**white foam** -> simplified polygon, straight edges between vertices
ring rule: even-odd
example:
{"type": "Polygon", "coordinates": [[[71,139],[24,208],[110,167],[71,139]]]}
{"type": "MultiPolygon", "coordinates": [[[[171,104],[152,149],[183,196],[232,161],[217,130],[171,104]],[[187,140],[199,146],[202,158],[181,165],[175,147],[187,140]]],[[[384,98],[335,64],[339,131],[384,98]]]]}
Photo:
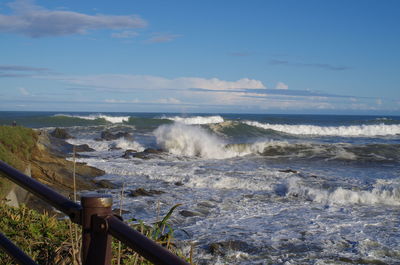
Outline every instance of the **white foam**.
{"type": "Polygon", "coordinates": [[[176,122],[177,122],[190,125],[194,125],[213,124],[220,123],[224,122],[224,119],[220,116],[202,116],[186,117],[182,117],[177,116],[173,117],[163,117],[163,118],[175,121],[176,122]]]}
{"type": "Polygon", "coordinates": [[[55,116],[62,116],[90,120],[103,119],[111,123],[119,123],[128,122],[130,116],[111,116],[100,114],[96,114],[84,116],[78,115],[57,114],[56,114],[55,116]]]}
{"type": "Polygon", "coordinates": [[[294,177],[289,179],[287,183],[288,191],[287,195],[295,195],[298,197],[302,197],[316,202],[330,204],[340,204],[344,205],[353,204],[361,204],[372,205],[376,204],[393,205],[397,206],[400,205],[400,184],[393,182],[386,183],[382,180],[377,181],[372,190],[351,190],[340,187],[332,191],[305,186],[299,178],[294,177]]]}
{"type": "Polygon", "coordinates": [[[129,150],[127,149],[135,150],[139,152],[143,151],[145,148],[139,143],[135,141],[131,141],[125,138],[121,138],[111,141],[96,141],[92,139],[68,139],[67,142],[71,144],[76,145],[86,144],[91,148],[92,148],[97,151],[107,151],[111,148],[120,148],[124,150],[129,150]]]}
{"type": "Polygon", "coordinates": [[[190,126],[180,123],[176,123],[171,125],[163,125],[156,129],[154,133],[158,145],[169,152],[176,155],[190,156],[194,156],[206,158],[227,158],[235,155],[228,152],[224,149],[225,144],[223,140],[210,133],[204,129],[198,126],[190,126]]]}
{"type": "Polygon", "coordinates": [[[400,125],[387,125],[383,124],[377,125],[364,125],[342,126],[331,126],[323,127],[325,126],[305,125],[295,125],[277,124],[261,123],[254,121],[244,121],[244,123],[248,125],[265,129],[269,129],[286,133],[298,135],[309,135],[332,136],[379,136],[396,135],[400,134],[400,125]]]}

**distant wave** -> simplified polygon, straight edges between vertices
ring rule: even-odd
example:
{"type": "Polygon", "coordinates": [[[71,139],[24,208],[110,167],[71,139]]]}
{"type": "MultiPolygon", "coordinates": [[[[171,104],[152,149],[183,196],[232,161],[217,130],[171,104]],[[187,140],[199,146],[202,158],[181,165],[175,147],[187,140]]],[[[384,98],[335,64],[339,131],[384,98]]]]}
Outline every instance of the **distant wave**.
{"type": "Polygon", "coordinates": [[[332,136],[383,136],[396,135],[400,134],[400,125],[387,125],[383,124],[377,125],[364,125],[342,126],[327,126],[327,127],[311,125],[296,125],[276,124],[262,123],[254,121],[244,121],[245,124],[256,127],[260,128],[273,130],[290,134],[299,135],[309,135],[332,136]]]}
{"type": "Polygon", "coordinates": [[[349,204],[361,204],[372,205],[376,204],[393,205],[400,205],[400,184],[395,180],[392,181],[388,180],[377,180],[372,190],[352,190],[339,187],[334,190],[327,190],[305,186],[299,178],[293,177],[287,183],[287,196],[292,196],[299,197],[319,203],[348,205],[349,204]]]}
{"type": "Polygon", "coordinates": [[[173,117],[167,117],[165,116],[162,118],[185,124],[194,125],[213,124],[224,122],[224,119],[220,116],[201,116],[185,117],[181,117],[177,116],[173,117]]]}
{"type": "Polygon", "coordinates": [[[315,158],[329,160],[340,160],[365,162],[372,161],[400,161],[400,145],[392,144],[377,144],[355,145],[342,143],[332,144],[320,144],[309,142],[294,142],[271,140],[267,140],[251,143],[227,144],[224,138],[214,134],[204,128],[199,126],[176,123],[174,124],[162,125],[153,132],[156,138],[157,144],[163,149],[173,154],[177,155],[206,158],[207,159],[221,159],[247,155],[252,154],[264,156],[272,158],[284,157],[301,158],[315,158]]]}
{"type": "Polygon", "coordinates": [[[111,116],[100,114],[94,114],[85,116],[79,115],[73,115],[61,114],[57,114],[53,116],[61,116],[75,118],[83,119],[88,120],[92,120],[103,119],[111,123],[119,123],[128,122],[130,117],[131,116],[111,116]]]}

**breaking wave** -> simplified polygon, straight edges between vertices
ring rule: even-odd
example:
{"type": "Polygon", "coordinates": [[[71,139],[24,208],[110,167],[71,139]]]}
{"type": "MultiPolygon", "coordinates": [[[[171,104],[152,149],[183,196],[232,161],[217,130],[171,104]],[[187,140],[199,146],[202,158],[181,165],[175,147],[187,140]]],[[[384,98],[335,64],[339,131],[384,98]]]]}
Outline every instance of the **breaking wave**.
{"type": "Polygon", "coordinates": [[[128,122],[130,117],[131,116],[111,116],[100,114],[94,114],[85,116],[83,115],[75,115],[61,114],[57,114],[53,116],[60,117],[66,117],[77,118],[81,119],[94,121],[95,120],[102,119],[108,122],[113,123],[119,123],[128,122]]]}
{"type": "Polygon", "coordinates": [[[254,121],[244,121],[245,124],[256,127],[260,128],[273,130],[296,135],[308,135],[331,136],[381,136],[400,135],[400,125],[387,125],[383,124],[377,125],[364,125],[342,126],[327,126],[327,127],[311,125],[296,125],[276,124],[262,123],[254,121]]]}
{"type": "Polygon", "coordinates": [[[361,204],[372,205],[376,204],[393,205],[400,205],[400,183],[395,181],[377,180],[377,181],[371,190],[352,190],[339,187],[332,191],[304,186],[299,178],[289,178],[287,185],[287,191],[286,196],[299,197],[303,198],[307,200],[314,201],[319,203],[348,205],[349,204],[361,204]]]}
{"type": "Polygon", "coordinates": [[[223,140],[210,133],[205,129],[198,126],[190,126],[180,123],[176,123],[171,125],[163,125],[156,129],[154,133],[158,145],[169,152],[176,155],[195,156],[206,158],[226,158],[234,156],[234,154],[229,154],[224,148],[226,144],[223,140]]]}
{"type": "Polygon", "coordinates": [[[124,138],[120,138],[112,141],[98,141],[91,139],[68,139],[67,142],[71,144],[76,145],[86,144],[91,148],[92,148],[97,151],[108,151],[111,149],[133,150],[141,152],[145,149],[140,143],[124,138]]]}
{"type": "Polygon", "coordinates": [[[254,154],[272,158],[277,157],[314,158],[329,160],[338,160],[368,162],[369,161],[400,161],[400,145],[396,144],[373,144],[355,145],[344,143],[329,144],[325,143],[299,142],[294,142],[279,140],[265,140],[252,143],[228,144],[224,138],[216,135],[205,129],[199,126],[180,124],[182,123],[173,123],[175,124],[162,125],[153,132],[156,138],[157,144],[163,149],[175,155],[207,158],[216,159],[221,159],[254,154]]]}
{"type": "Polygon", "coordinates": [[[224,122],[224,119],[220,116],[202,116],[186,117],[182,117],[176,116],[174,117],[163,117],[164,119],[168,119],[177,122],[190,125],[196,125],[213,124],[220,123],[224,122]]]}

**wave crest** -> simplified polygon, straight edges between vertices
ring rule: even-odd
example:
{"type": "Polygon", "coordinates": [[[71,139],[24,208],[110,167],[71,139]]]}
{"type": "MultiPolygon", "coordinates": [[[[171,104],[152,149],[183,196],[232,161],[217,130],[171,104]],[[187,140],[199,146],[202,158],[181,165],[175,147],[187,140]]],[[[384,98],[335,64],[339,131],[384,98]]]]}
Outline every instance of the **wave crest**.
{"type": "Polygon", "coordinates": [[[352,190],[339,187],[332,191],[308,187],[301,184],[301,180],[298,178],[290,178],[287,184],[287,196],[301,197],[313,201],[320,203],[345,205],[352,204],[360,204],[373,205],[377,204],[392,205],[400,205],[400,183],[390,182],[382,180],[377,181],[372,190],[352,190]]]}
{"type": "Polygon", "coordinates": [[[225,150],[225,144],[223,140],[210,133],[206,130],[198,126],[191,126],[179,123],[176,123],[171,125],[163,125],[156,129],[154,133],[158,145],[169,152],[176,155],[195,156],[206,158],[228,158],[234,156],[225,150]]]}
{"type": "Polygon", "coordinates": [[[59,114],[53,115],[55,116],[59,116],[75,118],[83,119],[88,120],[92,120],[103,119],[111,123],[119,123],[128,122],[130,117],[131,116],[111,116],[100,114],[86,115],[88,116],[78,115],[59,114]]]}
{"type": "Polygon", "coordinates": [[[278,131],[290,134],[299,135],[309,135],[332,136],[381,136],[400,135],[400,125],[387,125],[383,124],[377,125],[363,125],[341,126],[331,126],[323,127],[325,126],[305,125],[298,125],[276,124],[262,123],[254,121],[244,121],[245,124],[256,127],[266,129],[278,131]]]}
{"type": "Polygon", "coordinates": [[[215,115],[217,116],[201,116],[185,117],[181,117],[177,116],[173,117],[163,117],[163,118],[171,120],[177,122],[189,125],[196,125],[213,124],[220,123],[224,122],[224,120],[221,116],[215,115]]]}

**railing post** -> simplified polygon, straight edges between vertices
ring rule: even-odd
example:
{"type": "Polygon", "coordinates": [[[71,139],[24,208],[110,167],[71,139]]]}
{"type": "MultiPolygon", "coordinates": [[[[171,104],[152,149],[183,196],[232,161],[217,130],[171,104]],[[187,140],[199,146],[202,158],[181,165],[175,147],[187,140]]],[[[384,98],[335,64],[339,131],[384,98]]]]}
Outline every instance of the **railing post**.
{"type": "Polygon", "coordinates": [[[112,215],[112,199],[111,195],[99,194],[88,194],[81,196],[82,214],[82,263],[85,265],[111,265],[111,260],[112,256],[111,249],[111,245],[112,237],[109,235],[108,230],[107,218],[112,215]]]}

